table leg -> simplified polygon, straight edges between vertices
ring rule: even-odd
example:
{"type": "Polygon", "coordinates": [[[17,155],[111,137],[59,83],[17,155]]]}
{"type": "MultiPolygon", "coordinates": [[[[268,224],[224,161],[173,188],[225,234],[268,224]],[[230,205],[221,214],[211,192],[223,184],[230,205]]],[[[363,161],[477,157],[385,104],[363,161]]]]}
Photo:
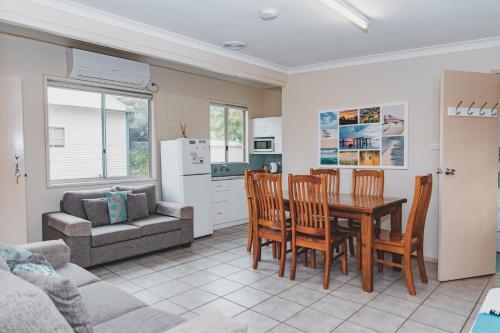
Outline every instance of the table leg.
{"type": "Polygon", "coordinates": [[[373,229],[373,216],[369,214],[362,214],[361,219],[361,228],[362,250],[362,287],[364,291],[369,292],[373,291],[373,229]]]}
{"type": "MultiPolygon", "coordinates": [[[[402,207],[398,206],[392,214],[391,212],[391,234],[401,234],[402,230],[402,207]]],[[[392,258],[394,264],[395,263],[401,264],[401,255],[397,254],[392,254],[392,258]]],[[[401,268],[397,267],[393,267],[394,272],[395,271],[401,271],[401,268]]]]}

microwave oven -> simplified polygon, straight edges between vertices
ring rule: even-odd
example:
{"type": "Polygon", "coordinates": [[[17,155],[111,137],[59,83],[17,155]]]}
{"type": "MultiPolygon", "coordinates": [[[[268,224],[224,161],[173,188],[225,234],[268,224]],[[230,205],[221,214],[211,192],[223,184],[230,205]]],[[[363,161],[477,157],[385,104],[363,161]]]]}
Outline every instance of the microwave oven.
{"type": "Polygon", "coordinates": [[[275,150],[275,141],[274,137],[258,137],[253,139],[253,152],[255,153],[274,152],[275,150]]]}

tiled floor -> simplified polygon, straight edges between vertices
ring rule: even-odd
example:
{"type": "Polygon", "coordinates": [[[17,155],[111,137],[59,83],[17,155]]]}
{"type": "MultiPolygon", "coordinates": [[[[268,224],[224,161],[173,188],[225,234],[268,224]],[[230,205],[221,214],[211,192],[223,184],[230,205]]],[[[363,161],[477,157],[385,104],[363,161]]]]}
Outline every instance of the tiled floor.
{"type": "Polygon", "coordinates": [[[191,318],[208,311],[216,310],[247,324],[250,332],[468,332],[474,317],[479,308],[478,301],[482,299],[489,288],[500,286],[500,275],[442,283],[435,280],[437,269],[435,264],[427,263],[426,268],[430,279],[428,284],[421,284],[415,269],[416,296],[409,296],[402,275],[386,268],[383,273],[374,273],[374,293],[365,293],[360,289],[361,277],[355,270],[354,258],[349,258],[349,275],[341,276],[338,262],[333,266],[330,290],[322,290],[322,268],[312,269],[299,264],[296,281],[289,281],[289,261],[284,278],[277,278],[278,265],[267,248],[263,251],[261,263],[256,271],[251,268],[251,257],[246,251],[246,225],[216,231],[214,236],[194,241],[190,248],[177,248],[90,269],[96,274],[155,307],[186,318],[191,318]]]}

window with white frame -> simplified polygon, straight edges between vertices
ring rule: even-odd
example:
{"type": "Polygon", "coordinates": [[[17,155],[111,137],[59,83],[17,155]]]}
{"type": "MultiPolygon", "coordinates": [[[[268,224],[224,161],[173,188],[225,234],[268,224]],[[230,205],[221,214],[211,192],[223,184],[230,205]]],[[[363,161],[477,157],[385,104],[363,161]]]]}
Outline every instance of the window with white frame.
{"type": "Polygon", "coordinates": [[[210,104],[210,137],[211,163],[240,163],[246,161],[246,130],[247,108],[243,107],[214,103],[210,104]]]}
{"type": "Polygon", "coordinates": [[[146,94],[74,84],[67,82],[49,80],[47,87],[49,180],[53,184],[80,181],[102,180],[108,178],[143,178],[151,176],[151,154],[150,115],[152,95],[146,94]]]}

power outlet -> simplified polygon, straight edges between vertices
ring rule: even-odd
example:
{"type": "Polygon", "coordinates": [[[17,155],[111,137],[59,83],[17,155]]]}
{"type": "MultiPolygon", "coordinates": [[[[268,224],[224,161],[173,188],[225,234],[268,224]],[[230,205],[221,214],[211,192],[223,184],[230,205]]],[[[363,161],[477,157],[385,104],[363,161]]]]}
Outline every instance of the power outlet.
{"type": "Polygon", "coordinates": [[[436,143],[434,143],[430,145],[430,150],[437,151],[441,150],[440,149],[440,144],[436,143]]]}

